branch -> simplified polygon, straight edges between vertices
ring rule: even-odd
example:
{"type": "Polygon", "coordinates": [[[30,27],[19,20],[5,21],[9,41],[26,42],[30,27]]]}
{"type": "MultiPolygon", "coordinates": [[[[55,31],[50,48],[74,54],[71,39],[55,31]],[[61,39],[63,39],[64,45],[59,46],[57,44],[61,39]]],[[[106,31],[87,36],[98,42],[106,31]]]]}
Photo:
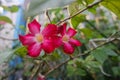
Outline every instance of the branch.
{"type": "Polygon", "coordinates": [[[87,6],[87,7],[79,11],[73,15],[69,17],[64,19],[64,20],[59,21],[56,25],[62,24],[61,23],[66,21],[74,17],[88,9],[93,7],[93,6],[97,5],[104,0],[101,0],[97,2],[87,6]]]}
{"type": "Polygon", "coordinates": [[[60,64],[56,66],[47,72],[45,75],[46,76],[52,72],[65,64],[66,64],[71,60],[73,60],[80,57],[81,56],[86,55],[95,50],[98,48],[103,46],[116,40],[117,40],[117,38],[113,38],[113,39],[108,40],[102,44],[98,46],[95,48],[93,48],[85,52],[86,53],[79,54],[76,56],[72,58],[68,58],[67,60],[60,64]]]}
{"type": "Polygon", "coordinates": [[[52,22],[49,15],[48,10],[46,10],[46,16],[47,16],[49,21],[50,21],[51,24],[52,22]]]}

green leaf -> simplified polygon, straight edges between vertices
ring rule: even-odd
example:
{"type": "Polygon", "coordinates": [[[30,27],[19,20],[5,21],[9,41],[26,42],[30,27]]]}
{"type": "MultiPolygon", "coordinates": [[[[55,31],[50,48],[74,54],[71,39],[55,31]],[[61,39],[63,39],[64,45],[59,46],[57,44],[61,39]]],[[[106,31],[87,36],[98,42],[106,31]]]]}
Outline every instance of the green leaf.
{"type": "Polygon", "coordinates": [[[27,53],[27,48],[23,46],[22,46],[18,48],[14,51],[14,54],[16,54],[22,57],[24,57],[27,53]]]}
{"type": "Polygon", "coordinates": [[[55,61],[61,59],[61,55],[60,54],[57,50],[53,52],[51,56],[50,54],[47,58],[52,61],[55,61]]]}
{"type": "Polygon", "coordinates": [[[102,48],[99,48],[96,50],[92,52],[92,54],[96,59],[97,60],[102,63],[109,57],[107,56],[117,56],[117,55],[114,51],[110,49],[105,47],[100,47],[102,48]]]}
{"type": "Polygon", "coordinates": [[[91,29],[87,28],[83,28],[79,30],[82,31],[87,38],[92,38],[93,34],[93,31],[91,29]]]}
{"type": "Polygon", "coordinates": [[[15,5],[14,5],[10,7],[5,6],[1,6],[5,9],[3,10],[9,11],[13,13],[18,11],[19,9],[19,7],[15,5]]]}
{"type": "Polygon", "coordinates": [[[91,67],[94,68],[99,68],[101,66],[100,62],[96,61],[87,61],[89,62],[85,63],[86,65],[91,67]]]}
{"type": "Polygon", "coordinates": [[[25,17],[34,16],[40,13],[40,12],[49,8],[62,7],[69,4],[74,1],[76,0],[31,0],[31,2],[28,10],[25,15],[27,16],[25,17]]]}
{"type": "Polygon", "coordinates": [[[75,70],[75,68],[70,65],[67,66],[67,72],[68,74],[66,75],[71,76],[74,74],[75,70]]]}
{"type": "Polygon", "coordinates": [[[115,13],[117,17],[118,15],[119,20],[120,18],[120,0],[103,0],[102,5],[113,12],[114,13],[115,13]]]}
{"type": "Polygon", "coordinates": [[[18,11],[19,10],[18,6],[14,5],[11,7],[10,6],[10,11],[13,13],[18,11]]]}
{"type": "Polygon", "coordinates": [[[90,56],[87,56],[85,60],[86,62],[94,60],[94,59],[93,55],[88,55],[90,56]]]}
{"type": "Polygon", "coordinates": [[[77,68],[75,72],[75,74],[81,76],[85,76],[86,75],[86,71],[80,68],[77,68]]]}
{"type": "Polygon", "coordinates": [[[104,62],[108,57],[108,56],[104,50],[104,49],[99,48],[90,53],[94,56],[94,58],[100,62],[102,65],[104,62]]]}
{"type": "Polygon", "coordinates": [[[112,50],[108,48],[103,47],[104,52],[108,55],[111,56],[117,56],[117,54],[112,50]]]}
{"type": "Polygon", "coordinates": [[[114,75],[116,76],[120,76],[120,67],[113,67],[112,70],[114,75]]]}
{"type": "MultiPolygon", "coordinates": [[[[85,15],[84,14],[80,14],[78,15],[77,15],[71,19],[71,23],[74,28],[76,29],[77,27],[80,23],[81,21],[82,23],[85,19],[85,15]]],[[[73,3],[69,5],[69,12],[71,16],[73,15],[80,10],[80,7],[78,2],[76,1],[77,2],[73,2],[73,3]]]]}
{"type": "Polygon", "coordinates": [[[76,16],[71,19],[71,23],[74,28],[76,29],[81,22],[85,21],[85,15],[84,14],[80,14],[76,16]]]}
{"type": "Polygon", "coordinates": [[[12,24],[12,21],[9,17],[5,16],[0,16],[0,21],[4,21],[4,22],[12,24]]]}
{"type": "Polygon", "coordinates": [[[80,68],[76,67],[75,67],[71,65],[67,65],[67,72],[68,74],[66,75],[71,76],[76,76],[74,75],[85,76],[86,75],[86,71],[79,67],[80,68]]]}
{"type": "Polygon", "coordinates": [[[0,64],[3,63],[3,62],[8,60],[10,58],[7,58],[11,55],[13,55],[11,54],[15,51],[11,50],[8,50],[0,52],[0,64]]]}
{"type": "Polygon", "coordinates": [[[95,0],[78,0],[76,1],[80,4],[86,5],[86,6],[94,1],[95,0]]]}

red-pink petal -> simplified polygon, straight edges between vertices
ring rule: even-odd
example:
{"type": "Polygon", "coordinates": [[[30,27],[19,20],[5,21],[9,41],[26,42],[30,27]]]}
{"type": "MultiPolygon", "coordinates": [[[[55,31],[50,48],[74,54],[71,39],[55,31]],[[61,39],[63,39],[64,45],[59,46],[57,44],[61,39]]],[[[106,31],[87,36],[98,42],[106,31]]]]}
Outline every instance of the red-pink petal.
{"type": "Polygon", "coordinates": [[[34,34],[40,33],[40,29],[41,25],[34,19],[33,21],[28,24],[28,27],[31,33],[34,34]]]}
{"type": "Polygon", "coordinates": [[[57,35],[57,26],[53,24],[49,24],[43,29],[42,34],[44,37],[48,37],[52,36],[57,35]]]}
{"type": "Polygon", "coordinates": [[[72,54],[74,52],[74,48],[73,47],[70,43],[67,42],[63,44],[63,48],[65,53],[70,54],[72,54]]]}
{"type": "Polygon", "coordinates": [[[23,35],[19,35],[19,39],[22,43],[23,45],[27,46],[32,44],[35,43],[34,36],[30,34],[29,34],[22,36],[23,35]]]}
{"type": "Polygon", "coordinates": [[[29,46],[28,47],[28,55],[32,57],[38,57],[40,53],[42,48],[41,49],[41,44],[37,43],[33,44],[29,46]]]}
{"type": "Polygon", "coordinates": [[[77,46],[81,46],[83,44],[78,40],[76,40],[72,38],[68,41],[73,45],[77,46]]]}
{"type": "Polygon", "coordinates": [[[51,38],[53,39],[52,40],[54,44],[54,47],[57,48],[61,46],[62,44],[62,37],[55,36],[51,38]]]}
{"type": "Polygon", "coordinates": [[[37,79],[38,80],[45,80],[45,76],[40,74],[37,79]]]}
{"type": "Polygon", "coordinates": [[[63,36],[66,32],[66,30],[67,24],[65,23],[59,27],[58,28],[58,33],[59,33],[63,36]]]}
{"type": "Polygon", "coordinates": [[[70,28],[69,27],[67,34],[71,37],[75,35],[77,33],[74,29],[70,28]]]}
{"type": "Polygon", "coordinates": [[[44,40],[44,42],[42,44],[42,50],[43,48],[46,53],[50,53],[54,51],[55,48],[52,40],[44,40]]]}

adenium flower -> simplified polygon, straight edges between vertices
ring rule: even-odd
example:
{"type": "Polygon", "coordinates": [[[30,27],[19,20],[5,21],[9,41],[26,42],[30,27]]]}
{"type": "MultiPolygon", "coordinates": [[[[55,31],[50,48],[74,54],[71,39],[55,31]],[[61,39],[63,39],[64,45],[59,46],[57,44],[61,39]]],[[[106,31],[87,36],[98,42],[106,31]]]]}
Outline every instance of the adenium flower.
{"type": "Polygon", "coordinates": [[[81,46],[82,45],[81,42],[73,38],[76,33],[77,33],[74,29],[70,28],[69,27],[67,31],[66,29],[66,25],[68,24],[65,23],[58,28],[58,33],[62,34],[61,35],[61,40],[64,52],[68,54],[72,54],[74,51],[74,47],[77,46],[81,46]]]}
{"type": "Polygon", "coordinates": [[[39,74],[39,77],[38,75],[37,80],[45,80],[45,76],[41,74],[39,74]]]}
{"type": "Polygon", "coordinates": [[[40,53],[42,49],[47,53],[51,53],[56,47],[53,41],[55,41],[51,38],[54,37],[54,39],[57,39],[56,35],[57,37],[57,29],[58,29],[56,25],[52,24],[48,24],[42,31],[40,29],[41,25],[35,20],[32,21],[32,22],[28,24],[28,26],[30,33],[27,34],[23,36],[24,35],[19,35],[19,38],[23,45],[27,47],[28,51],[28,55],[32,57],[36,57],[39,56],[40,53]]]}

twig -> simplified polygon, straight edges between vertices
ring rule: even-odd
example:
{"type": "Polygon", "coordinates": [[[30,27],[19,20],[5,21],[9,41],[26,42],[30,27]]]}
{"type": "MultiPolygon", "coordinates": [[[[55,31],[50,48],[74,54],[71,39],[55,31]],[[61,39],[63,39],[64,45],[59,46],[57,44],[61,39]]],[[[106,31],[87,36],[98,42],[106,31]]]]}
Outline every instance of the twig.
{"type": "Polygon", "coordinates": [[[111,75],[105,72],[102,66],[99,67],[102,73],[103,74],[109,77],[111,76],[111,75]]]}
{"type": "Polygon", "coordinates": [[[45,75],[46,76],[55,70],[67,63],[71,60],[75,60],[73,59],[78,58],[81,56],[86,55],[95,50],[98,48],[103,46],[116,40],[118,39],[115,38],[113,39],[112,39],[108,41],[107,41],[100,45],[95,48],[93,48],[89,50],[82,54],[79,54],[71,59],[72,58],[68,58],[67,60],[60,64],[56,66],[47,72],[45,75]]]}
{"type": "Polygon", "coordinates": [[[74,17],[88,9],[91,8],[96,5],[103,1],[104,0],[101,0],[97,2],[87,6],[87,7],[79,11],[73,15],[68,17],[69,18],[64,18],[66,19],[60,21],[55,25],[58,25],[65,21],[70,19],[74,17]]]}
{"type": "Polygon", "coordinates": [[[38,74],[41,69],[41,66],[44,66],[44,62],[43,62],[40,64],[39,65],[35,72],[31,77],[30,80],[33,80],[38,74]]]}
{"type": "Polygon", "coordinates": [[[51,24],[52,22],[49,15],[48,10],[46,10],[46,15],[48,18],[50,22],[51,24]]]}
{"type": "MultiPolygon", "coordinates": [[[[115,38],[108,38],[110,39],[106,38],[103,38],[99,39],[91,39],[90,42],[92,41],[95,42],[99,42],[101,41],[104,42],[102,41],[106,42],[104,41],[115,39],[115,38]]],[[[120,38],[116,38],[118,40],[120,40],[120,38]]]]}

